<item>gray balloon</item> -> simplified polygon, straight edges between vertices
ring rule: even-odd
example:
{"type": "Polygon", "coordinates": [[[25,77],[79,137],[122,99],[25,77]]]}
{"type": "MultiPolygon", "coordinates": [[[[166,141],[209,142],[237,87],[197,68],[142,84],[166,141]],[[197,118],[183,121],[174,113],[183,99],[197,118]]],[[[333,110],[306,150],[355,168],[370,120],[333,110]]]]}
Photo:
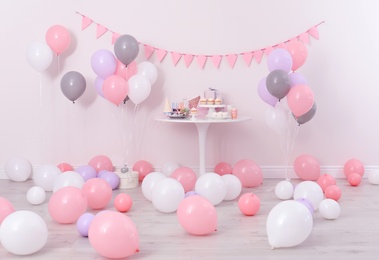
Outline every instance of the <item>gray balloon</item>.
{"type": "Polygon", "coordinates": [[[130,64],[137,56],[139,51],[139,46],[137,41],[133,36],[129,35],[122,35],[117,38],[117,39],[114,45],[114,51],[115,55],[119,61],[126,65],[130,64]]]}
{"type": "Polygon", "coordinates": [[[74,102],[76,100],[83,94],[86,88],[86,81],[83,75],[78,72],[74,71],[69,71],[71,72],[68,72],[62,77],[60,85],[61,85],[61,90],[66,97],[70,100],[74,102]]]}
{"type": "Polygon", "coordinates": [[[289,76],[287,72],[282,70],[274,70],[270,72],[266,78],[266,85],[267,89],[271,95],[279,99],[279,100],[283,98],[287,95],[290,90],[291,86],[291,81],[289,76]]]}
{"type": "Polygon", "coordinates": [[[317,108],[317,107],[315,102],[312,107],[308,112],[303,115],[302,115],[295,120],[297,121],[299,125],[306,123],[311,120],[314,116],[316,112],[317,108]]]}

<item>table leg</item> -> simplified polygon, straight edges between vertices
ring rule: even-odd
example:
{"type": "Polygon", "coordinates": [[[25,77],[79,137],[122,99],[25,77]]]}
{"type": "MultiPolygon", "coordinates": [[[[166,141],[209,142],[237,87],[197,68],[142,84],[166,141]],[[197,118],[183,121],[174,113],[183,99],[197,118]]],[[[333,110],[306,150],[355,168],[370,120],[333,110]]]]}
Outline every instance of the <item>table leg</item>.
{"type": "Polygon", "coordinates": [[[208,128],[210,124],[208,123],[196,123],[197,131],[198,131],[199,151],[199,176],[200,176],[206,173],[205,162],[205,150],[206,136],[208,128]]]}

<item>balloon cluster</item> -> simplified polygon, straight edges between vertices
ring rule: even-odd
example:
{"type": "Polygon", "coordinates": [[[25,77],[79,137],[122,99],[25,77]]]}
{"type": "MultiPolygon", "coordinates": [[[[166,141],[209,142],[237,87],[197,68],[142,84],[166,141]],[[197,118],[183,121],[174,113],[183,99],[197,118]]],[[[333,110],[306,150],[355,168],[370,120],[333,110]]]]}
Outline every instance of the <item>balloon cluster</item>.
{"type": "Polygon", "coordinates": [[[139,52],[139,46],[137,41],[132,35],[121,35],[116,41],[114,45],[114,53],[105,49],[101,49],[95,52],[91,58],[91,65],[93,70],[97,76],[95,80],[95,89],[98,95],[117,105],[124,103],[129,99],[136,105],[145,100],[149,95],[151,91],[151,85],[154,84],[157,78],[157,68],[151,63],[146,61],[136,64],[135,59],[139,52]]]}
{"type": "MultiPolygon", "coordinates": [[[[308,85],[306,79],[300,73],[294,72],[304,64],[307,58],[308,52],[304,43],[300,41],[291,41],[283,48],[275,48],[268,56],[267,61],[267,65],[270,72],[266,77],[262,78],[258,84],[258,94],[263,101],[275,108],[277,103],[281,100],[286,97],[289,109],[299,125],[303,124],[311,120],[315,115],[317,108],[314,99],[314,94],[312,90],[308,85]]],[[[274,109],[269,112],[271,114],[265,117],[274,122],[270,122],[269,125],[276,125],[276,127],[281,127],[281,124],[286,123],[283,120],[282,111],[274,109]]]]}

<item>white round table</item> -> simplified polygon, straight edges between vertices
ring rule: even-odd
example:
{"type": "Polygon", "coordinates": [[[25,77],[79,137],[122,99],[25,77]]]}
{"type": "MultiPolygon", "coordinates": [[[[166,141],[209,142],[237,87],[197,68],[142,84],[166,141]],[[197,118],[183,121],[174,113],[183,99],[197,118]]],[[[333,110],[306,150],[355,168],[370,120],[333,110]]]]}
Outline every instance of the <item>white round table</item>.
{"type": "Polygon", "coordinates": [[[163,118],[157,118],[156,120],[158,121],[170,123],[191,124],[195,124],[197,129],[198,134],[199,152],[199,175],[206,173],[205,160],[205,149],[206,137],[208,129],[211,124],[229,124],[251,120],[251,118],[247,117],[240,117],[236,119],[194,119],[188,118],[180,119],[176,119],[165,117],[163,118]]]}

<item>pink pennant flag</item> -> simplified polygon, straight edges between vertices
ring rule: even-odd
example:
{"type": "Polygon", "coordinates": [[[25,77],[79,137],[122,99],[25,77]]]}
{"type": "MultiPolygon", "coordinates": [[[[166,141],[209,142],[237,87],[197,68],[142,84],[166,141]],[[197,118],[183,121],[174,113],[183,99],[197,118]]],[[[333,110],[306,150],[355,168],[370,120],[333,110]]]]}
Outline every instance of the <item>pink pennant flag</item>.
{"type": "Polygon", "coordinates": [[[145,44],[144,47],[144,48],[146,59],[149,59],[153,53],[155,49],[153,48],[155,47],[150,46],[145,44]]]}
{"type": "Polygon", "coordinates": [[[157,55],[159,62],[163,62],[162,61],[166,55],[167,53],[167,51],[163,49],[158,49],[157,55]]]}
{"type": "Polygon", "coordinates": [[[297,42],[298,41],[297,37],[293,37],[295,38],[291,38],[288,42],[288,43],[297,42]]]}
{"type": "Polygon", "coordinates": [[[253,56],[253,52],[246,52],[248,53],[243,53],[243,58],[247,66],[250,66],[253,56]]]}
{"type": "Polygon", "coordinates": [[[310,35],[314,38],[318,40],[319,39],[319,35],[318,28],[315,26],[313,27],[308,31],[310,35]]]}
{"type": "Polygon", "coordinates": [[[231,68],[234,68],[235,63],[237,59],[237,55],[235,54],[229,54],[231,55],[227,55],[226,57],[229,64],[231,68]]]}
{"type": "Polygon", "coordinates": [[[192,62],[194,58],[194,55],[189,54],[185,54],[184,57],[186,67],[188,68],[192,62]]]}
{"type": "Polygon", "coordinates": [[[112,33],[112,45],[113,45],[120,35],[120,34],[113,32],[112,33]]]}
{"type": "Polygon", "coordinates": [[[257,50],[259,51],[254,51],[254,58],[259,65],[262,59],[263,53],[263,51],[261,50],[257,50]]]}
{"type": "Polygon", "coordinates": [[[89,18],[85,16],[82,16],[82,30],[83,30],[88,27],[88,26],[92,24],[93,21],[89,18]]]}
{"type": "Polygon", "coordinates": [[[307,32],[305,33],[303,33],[299,35],[299,39],[305,43],[308,44],[309,42],[309,37],[307,32]]]}
{"type": "Polygon", "coordinates": [[[274,48],[272,46],[268,46],[270,47],[266,47],[264,50],[265,55],[266,54],[267,57],[274,48]]]}
{"type": "Polygon", "coordinates": [[[204,55],[199,55],[198,57],[197,55],[197,59],[196,57],[199,66],[200,66],[201,69],[203,69],[207,60],[207,57],[204,55]]]}
{"type": "Polygon", "coordinates": [[[182,56],[180,53],[175,52],[171,52],[171,55],[174,66],[176,66],[178,62],[182,56]]]}
{"type": "Polygon", "coordinates": [[[103,35],[104,33],[108,31],[109,30],[105,27],[99,24],[97,24],[97,28],[96,37],[97,39],[103,35]]]}
{"type": "Polygon", "coordinates": [[[282,43],[279,43],[276,48],[285,49],[286,49],[286,45],[283,41],[282,43]]]}
{"type": "Polygon", "coordinates": [[[221,62],[222,58],[222,56],[218,55],[214,55],[210,57],[212,58],[211,59],[215,67],[218,68],[221,62]]]}

